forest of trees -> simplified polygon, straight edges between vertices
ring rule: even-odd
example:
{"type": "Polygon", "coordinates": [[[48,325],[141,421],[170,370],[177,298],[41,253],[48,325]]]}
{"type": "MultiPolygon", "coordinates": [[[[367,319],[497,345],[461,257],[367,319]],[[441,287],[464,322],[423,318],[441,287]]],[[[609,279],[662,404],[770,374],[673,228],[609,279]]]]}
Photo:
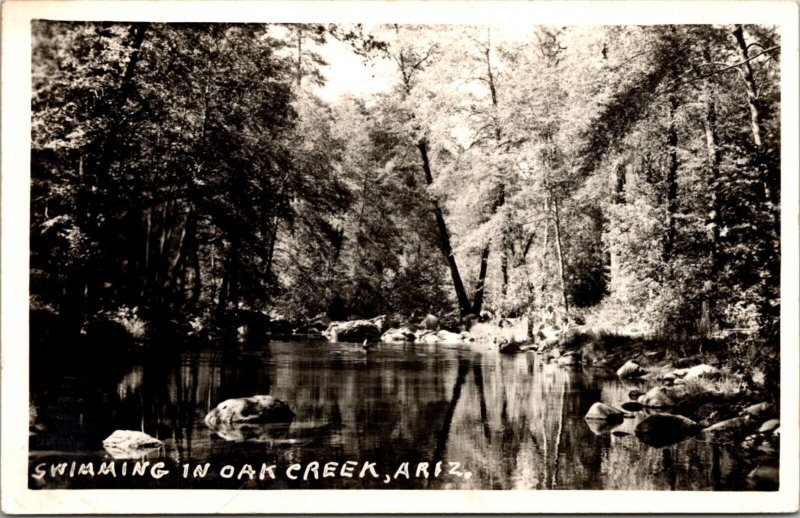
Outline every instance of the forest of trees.
{"type": "Polygon", "coordinates": [[[527,37],[510,38],[500,28],[457,26],[349,26],[38,22],[33,23],[31,306],[51,311],[76,332],[97,314],[125,311],[180,320],[216,318],[233,310],[258,311],[295,321],[326,312],[332,319],[393,313],[532,315],[550,305],[572,318],[623,326],[634,323],[658,332],[706,333],[725,328],[758,329],[761,336],[776,345],[780,307],[780,37],[772,26],[691,26],[532,27],[527,37]],[[390,63],[394,72],[385,91],[365,99],[350,94],[328,103],[318,93],[326,74],[333,73],[316,50],[330,41],[344,42],[366,62],[390,63]]]}

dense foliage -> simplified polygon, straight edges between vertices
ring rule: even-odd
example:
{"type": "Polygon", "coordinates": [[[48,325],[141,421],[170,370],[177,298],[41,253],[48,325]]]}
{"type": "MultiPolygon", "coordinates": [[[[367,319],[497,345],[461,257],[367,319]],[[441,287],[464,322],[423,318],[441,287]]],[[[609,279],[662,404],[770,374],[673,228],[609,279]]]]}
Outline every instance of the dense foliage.
{"type": "Polygon", "coordinates": [[[751,26],[535,27],[523,38],[485,27],[385,26],[368,33],[361,27],[34,22],[31,257],[33,301],[61,315],[77,332],[93,315],[129,308],[157,317],[187,320],[246,308],[297,319],[325,312],[333,318],[399,312],[534,314],[551,305],[561,313],[620,327],[633,323],[658,331],[706,332],[723,328],[751,328],[776,343],[779,296],[780,147],[779,36],[773,28],[751,26]],[[327,65],[316,51],[332,38],[348,43],[365,61],[391,63],[395,74],[385,92],[367,99],[346,95],[329,104],[316,95],[327,65]]]}

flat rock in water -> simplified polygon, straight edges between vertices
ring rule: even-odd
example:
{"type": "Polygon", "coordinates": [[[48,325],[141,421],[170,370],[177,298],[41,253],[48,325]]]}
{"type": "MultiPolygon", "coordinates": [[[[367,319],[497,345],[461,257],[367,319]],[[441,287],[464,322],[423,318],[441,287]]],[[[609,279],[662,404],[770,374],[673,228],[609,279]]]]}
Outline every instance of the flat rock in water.
{"type": "Polygon", "coordinates": [[[291,422],[295,415],[286,402],[268,395],[257,395],[252,397],[231,399],[224,401],[209,412],[205,418],[205,423],[213,429],[221,423],[266,423],[291,422]]]}
{"type": "Polygon", "coordinates": [[[157,439],[143,432],[130,430],[116,430],[107,438],[102,443],[107,452],[115,459],[129,459],[142,457],[147,453],[163,445],[163,441],[157,439]]]}
{"type": "Polygon", "coordinates": [[[676,443],[696,434],[702,428],[697,423],[681,415],[665,414],[655,414],[647,416],[636,426],[635,433],[638,438],[644,443],[650,446],[657,447],[661,447],[676,443]]]}
{"type": "Polygon", "coordinates": [[[601,402],[595,402],[590,408],[585,416],[586,420],[622,421],[625,413],[621,410],[601,402]]]}

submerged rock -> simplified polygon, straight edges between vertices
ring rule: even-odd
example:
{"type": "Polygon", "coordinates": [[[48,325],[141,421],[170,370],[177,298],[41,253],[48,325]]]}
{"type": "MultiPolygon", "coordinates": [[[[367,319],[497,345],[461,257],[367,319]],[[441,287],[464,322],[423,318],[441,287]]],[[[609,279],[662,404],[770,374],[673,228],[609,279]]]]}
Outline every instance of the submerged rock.
{"type": "Polygon", "coordinates": [[[107,438],[102,443],[106,451],[115,459],[130,459],[139,458],[156,449],[163,445],[163,441],[157,439],[143,432],[130,430],[116,430],[107,438]]]}
{"type": "Polygon", "coordinates": [[[619,378],[627,378],[638,377],[648,372],[642,368],[639,364],[631,360],[629,360],[618,369],[616,373],[619,378]]]}
{"type": "Polygon", "coordinates": [[[268,395],[257,395],[252,397],[231,399],[224,401],[208,413],[205,420],[206,425],[213,428],[222,423],[266,423],[291,422],[295,416],[288,404],[283,401],[268,395]]]}
{"type": "Polygon", "coordinates": [[[644,443],[650,446],[657,447],[662,447],[679,442],[690,436],[697,434],[700,430],[701,426],[695,422],[683,416],[662,413],[650,415],[646,417],[636,426],[635,433],[638,438],[644,443]]]}

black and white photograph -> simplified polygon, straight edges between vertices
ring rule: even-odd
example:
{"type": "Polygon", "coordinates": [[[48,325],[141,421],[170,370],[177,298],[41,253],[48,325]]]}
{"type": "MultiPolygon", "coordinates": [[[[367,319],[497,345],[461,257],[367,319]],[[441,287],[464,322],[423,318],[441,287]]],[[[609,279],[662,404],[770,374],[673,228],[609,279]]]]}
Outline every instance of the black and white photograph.
{"type": "MultiPolygon", "coordinates": [[[[488,502],[503,500],[510,489],[528,491],[522,512],[535,512],[538,498],[601,493],[610,500],[638,491],[638,511],[664,512],[644,494],[737,495],[765,504],[789,490],[787,512],[797,508],[797,289],[797,273],[797,204],[796,161],[787,162],[783,146],[796,148],[796,98],[787,112],[786,79],[797,89],[797,20],[755,16],[723,21],[620,23],[535,16],[507,5],[498,17],[381,19],[272,16],[266,1],[261,18],[211,19],[115,15],[114,8],[78,16],[29,16],[26,88],[11,101],[29,117],[15,136],[26,170],[3,167],[3,204],[8,209],[7,174],[25,186],[15,213],[3,210],[3,395],[28,408],[28,437],[4,401],[3,434],[14,426],[26,459],[12,474],[27,494],[126,494],[126,490],[178,490],[180,495],[252,492],[251,512],[271,512],[269,494],[278,489],[288,502],[345,489],[349,512],[425,510],[380,506],[382,492],[395,502],[445,493],[461,501],[452,511],[471,512],[465,490],[491,491],[488,502]],[[5,253],[23,256],[25,275],[9,275],[5,253]],[[372,490],[373,507],[361,509],[358,490],[372,490]],[[25,303],[23,313],[5,307],[12,296],[25,303]],[[11,363],[8,348],[19,350],[26,363],[11,363]]],[[[783,10],[798,15],[792,2],[761,2],[783,10]]],[[[3,119],[4,155],[13,128],[3,119]]],[[[204,2],[177,2],[186,14],[204,2]]]]}

